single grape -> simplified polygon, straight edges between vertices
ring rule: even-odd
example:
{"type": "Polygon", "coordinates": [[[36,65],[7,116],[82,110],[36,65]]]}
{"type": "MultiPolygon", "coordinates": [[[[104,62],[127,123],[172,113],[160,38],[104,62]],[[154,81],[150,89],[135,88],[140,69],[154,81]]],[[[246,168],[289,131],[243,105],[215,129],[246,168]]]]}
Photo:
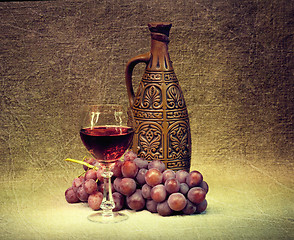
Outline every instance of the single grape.
{"type": "Polygon", "coordinates": [[[150,199],[146,201],[146,209],[152,213],[156,213],[157,211],[157,202],[153,201],[155,200],[150,200],[150,199]]]}
{"type": "Polygon", "coordinates": [[[186,195],[188,192],[190,188],[189,187],[186,183],[180,183],[180,190],[179,190],[182,194],[186,195]]]}
{"type": "Polygon", "coordinates": [[[157,185],[162,183],[163,174],[156,168],[152,168],[148,170],[145,175],[145,179],[146,183],[152,187],[156,186],[157,185]]]}
{"type": "Polygon", "coordinates": [[[92,193],[94,194],[89,195],[88,199],[88,203],[89,207],[93,209],[94,210],[99,210],[103,199],[103,195],[102,193],[97,191],[98,192],[92,193]]]}
{"type": "Polygon", "coordinates": [[[151,189],[152,189],[148,184],[144,184],[142,187],[142,196],[146,199],[151,199],[151,189]]]}
{"type": "Polygon", "coordinates": [[[163,201],[165,202],[159,203],[157,205],[157,211],[159,215],[164,216],[168,216],[172,215],[173,211],[169,206],[169,205],[167,201],[163,201]]]}
{"type": "Polygon", "coordinates": [[[89,194],[86,192],[84,187],[83,186],[79,186],[81,187],[78,187],[76,194],[79,200],[83,202],[86,202],[88,200],[89,194]]]}
{"type": "Polygon", "coordinates": [[[113,211],[118,211],[122,209],[125,203],[125,198],[122,194],[118,192],[115,192],[111,195],[113,196],[113,200],[115,204],[115,209],[114,207],[113,211]]]}
{"type": "Polygon", "coordinates": [[[80,176],[80,177],[74,179],[72,185],[74,191],[76,192],[79,187],[83,185],[81,184],[83,184],[85,179],[84,176],[80,176]]]}
{"type": "Polygon", "coordinates": [[[80,201],[76,194],[76,193],[73,189],[73,187],[69,187],[65,192],[65,197],[67,202],[70,203],[76,203],[80,201]]]}
{"type": "Polygon", "coordinates": [[[83,186],[87,194],[91,194],[97,191],[98,187],[97,186],[97,182],[95,180],[91,179],[87,179],[84,183],[83,186]]]}
{"type": "Polygon", "coordinates": [[[194,214],[196,211],[196,205],[195,205],[191,202],[188,200],[187,199],[187,203],[184,209],[182,210],[183,214],[188,215],[194,214]]]}
{"type": "Polygon", "coordinates": [[[207,193],[209,189],[209,187],[206,181],[202,181],[199,186],[200,187],[207,193]]]}
{"type": "MultiPolygon", "coordinates": [[[[104,182],[99,182],[98,185],[98,191],[102,192],[103,194],[104,188],[104,182]]],[[[111,184],[111,188],[112,192],[115,192],[116,191],[113,184],[111,184]]],[[[109,187],[109,186],[107,183],[106,187],[107,185],[107,191],[109,187]]]]}
{"type": "Polygon", "coordinates": [[[124,155],[124,161],[129,161],[127,160],[133,161],[136,157],[137,159],[137,154],[136,154],[131,150],[127,151],[124,155]]]}
{"type": "Polygon", "coordinates": [[[155,160],[151,161],[148,165],[148,169],[156,168],[157,169],[161,172],[164,172],[165,168],[166,169],[165,165],[162,161],[158,160],[155,160]]]}
{"type": "MultiPolygon", "coordinates": [[[[83,160],[83,161],[92,165],[93,165],[97,162],[96,161],[95,159],[91,157],[88,157],[83,160]]],[[[87,171],[89,168],[87,166],[83,165],[84,170],[87,171]]]]}
{"type": "Polygon", "coordinates": [[[180,189],[180,182],[175,178],[170,178],[166,180],[164,185],[167,192],[171,194],[171,193],[175,193],[179,191],[180,189]]]}
{"type": "Polygon", "coordinates": [[[85,180],[92,179],[95,181],[97,180],[97,175],[96,170],[92,169],[90,169],[86,172],[85,176],[85,180]]]}
{"type": "Polygon", "coordinates": [[[123,177],[130,178],[135,178],[137,174],[138,170],[138,166],[132,161],[128,160],[126,161],[124,161],[121,168],[122,173],[123,177]]]}
{"type": "Polygon", "coordinates": [[[197,186],[202,182],[203,178],[202,174],[198,171],[194,170],[195,171],[190,172],[186,178],[186,182],[190,188],[197,186]]]}
{"type": "Polygon", "coordinates": [[[114,189],[118,192],[120,192],[120,185],[122,178],[115,178],[112,185],[113,185],[114,189]]]}
{"type": "Polygon", "coordinates": [[[188,198],[191,202],[195,204],[200,204],[203,200],[204,202],[204,200],[206,196],[206,192],[200,187],[194,187],[190,189],[187,195],[188,198]]]}
{"type": "Polygon", "coordinates": [[[97,177],[98,181],[103,182],[104,181],[104,177],[103,179],[102,175],[104,171],[103,168],[99,168],[96,172],[97,177]]]}
{"type": "Polygon", "coordinates": [[[138,167],[139,169],[146,168],[147,170],[148,166],[148,161],[141,158],[135,158],[134,161],[138,167]]]}
{"type": "Polygon", "coordinates": [[[196,205],[196,213],[201,213],[205,211],[207,207],[207,201],[205,198],[205,200],[200,203],[201,204],[196,205]]]}
{"type": "Polygon", "coordinates": [[[180,170],[176,172],[176,179],[181,183],[186,183],[186,177],[190,174],[186,171],[184,170],[180,170]]]}
{"type": "Polygon", "coordinates": [[[138,210],[142,210],[145,206],[145,200],[142,195],[140,189],[137,189],[132,195],[128,196],[127,197],[127,204],[130,209],[138,211],[138,210]]]}
{"type": "Polygon", "coordinates": [[[168,200],[167,201],[170,208],[175,211],[180,211],[184,209],[187,203],[187,199],[185,197],[182,193],[172,193],[168,198],[168,200]]]}
{"type": "Polygon", "coordinates": [[[118,177],[122,177],[121,167],[123,163],[122,161],[116,161],[114,165],[113,166],[112,170],[111,170],[113,173],[113,178],[118,177]]]}
{"type": "Polygon", "coordinates": [[[146,183],[145,179],[145,175],[148,170],[144,168],[140,168],[142,169],[139,169],[138,174],[137,172],[136,179],[137,181],[141,186],[145,184],[146,183]]]}
{"type": "Polygon", "coordinates": [[[160,202],[164,202],[162,201],[166,200],[167,193],[164,185],[162,184],[161,184],[154,186],[151,190],[151,197],[155,202],[159,203],[160,202]]]}
{"type": "Polygon", "coordinates": [[[163,182],[164,184],[166,180],[170,178],[175,178],[176,176],[175,172],[174,171],[170,169],[166,169],[163,173],[163,182]]]}
{"type": "Polygon", "coordinates": [[[124,195],[126,196],[130,196],[132,194],[136,191],[136,183],[134,179],[130,178],[122,178],[119,184],[119,192],[124,195]]]}

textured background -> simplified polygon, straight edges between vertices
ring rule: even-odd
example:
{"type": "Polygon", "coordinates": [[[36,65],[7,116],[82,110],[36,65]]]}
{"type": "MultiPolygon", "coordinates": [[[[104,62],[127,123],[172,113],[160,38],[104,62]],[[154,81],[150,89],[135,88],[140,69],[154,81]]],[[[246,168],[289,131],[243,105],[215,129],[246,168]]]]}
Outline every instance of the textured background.
{"type": "MultiPolygon", "coordinates": [[[[272,233],[265,228],[255,236],[275,234],[286,237],[293,236],[293,181],[290,177],[293,173],[293,64],[294,12],[293,1],[285,0],[184,0],[178,1],[112,0],[78,1],[0,2],[0,27],[1,125],[0,134],[1,162],[1,209],[0,230],[5,238],[46,238],[39,226],[29,220],[42,215],[39,206],[33,216],[25,215],[33,212],[29,205],[41,202],[54,213],[53,204],[64,206],[63,192],[79,171],[75,165],[62,161],[67,157],[81,159],[86,153],[78,135],[78,111],[81,104],[91,102],[121,102],[128,105],[124,76],[125,63],[132,57],[150,50],[150,37],[147,24],[152,21],[169,21],[173,24],[170,35],[169,52],[189,110],[192,135],[192,166],[205,174],[217,191],[211,193],[211,203],[220,203],[224,194],[222,184],[232,185],[251,179],[247,191],[258,180],[273,187],[265,188],[267,196],[273,195],[274,202],[267,201],[268,206],[282,207],[279,213],[286,218],[272,221],[286,228],[272,233]],[[276,192],[277,188],[284,193],[277,199],[276,192]],[[17,232],[12,229],[22,226],[17,232]],[[263,181],[260,177],[268,179],[263,181]]],[[[133,80],[138,83],[143,73],[144,65],[136,66],[133,80]]],[[[260,200],[265,198],[259,192],[265,185],[260,185],[251,193],[260,200]]],[[[266,215],[272,213],[269,207],[262,211],[266,215]]],[[[243,208],[241,199],[237,206],[243,208]]],[[[234,192],[242,191],[243,185],[234,192]]],[[[241,224],[244,230],[249,226],[241,224]]],[[[256,226],[254,222],[249,227],[256,226]]]]}

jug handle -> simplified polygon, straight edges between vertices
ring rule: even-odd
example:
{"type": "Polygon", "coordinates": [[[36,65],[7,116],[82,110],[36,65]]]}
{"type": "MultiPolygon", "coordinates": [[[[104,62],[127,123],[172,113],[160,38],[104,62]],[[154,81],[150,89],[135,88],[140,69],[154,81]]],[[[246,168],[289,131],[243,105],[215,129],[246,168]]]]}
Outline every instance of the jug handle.
{"type": "Polygon", "coordinates": [[[151,54],[152,53],[148,52],[147,53],[139,55],[130,59],[127,64],[126,67],[125,74],[125,78],[128,95],[131,108],[133,106],[135,94],[134,93],[132,82],[132,75],[134,67],[139,63],[145,62],[147,66],[151,56],[151,54]]]}

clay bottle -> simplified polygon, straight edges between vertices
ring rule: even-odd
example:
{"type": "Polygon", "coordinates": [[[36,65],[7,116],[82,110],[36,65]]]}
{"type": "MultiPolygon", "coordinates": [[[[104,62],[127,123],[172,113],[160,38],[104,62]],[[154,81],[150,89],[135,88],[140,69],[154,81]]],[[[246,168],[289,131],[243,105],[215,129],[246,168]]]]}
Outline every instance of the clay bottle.
{"type": "Polygon", "coordinates": [[[165,163],[166,167],[175,171],[180,170],[190,170],[191,152],[191,138],[190,127],[187,109],[182,91],[172,65],[168,51],[169,35],[172,24],[163,22],[148,23],[149,29],[151,33],[151,48],[149,52],[135,57],[129,60],[126,66],[125,76],[128,95],[130,106],[132,108],[136,122],[136,127],[132,145],[132,150],[137,153],[139,157],[146,159],[150,161],[157,159],[165,163]],[[146,64],[146,68],[136,93],[135,95],[132,84],[132,73],[134,68],[137,64],[142,62],[146,64]]]}

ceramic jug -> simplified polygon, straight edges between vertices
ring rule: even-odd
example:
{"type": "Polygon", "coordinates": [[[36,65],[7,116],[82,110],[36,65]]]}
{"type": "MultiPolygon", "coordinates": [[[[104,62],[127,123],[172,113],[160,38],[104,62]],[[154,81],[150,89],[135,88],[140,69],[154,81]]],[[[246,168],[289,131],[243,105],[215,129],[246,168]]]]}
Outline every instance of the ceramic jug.
{"type": "Polygon", "coordinates": [[[191,158],[191,137],[188,113],[182,91],[172,65],[168,50],[169,34],[172,24],[163,22],[148,23],[149,29],[151,33],[151,48],[149,52],[132,58],[128,62],[126,66],[125,75],[126,84],[130,106],[132,109],[136,123],[136,127],[132,145],[132,149],[140,157],[149,161],[156,159],[164,162],[167,168],[175,171],[180,170],[185,170],[189,171],[191,158]],[[132,74],[134,67],[139,63],[146,63],[146,68],[135,95],[132,83],[132,74]]]}

